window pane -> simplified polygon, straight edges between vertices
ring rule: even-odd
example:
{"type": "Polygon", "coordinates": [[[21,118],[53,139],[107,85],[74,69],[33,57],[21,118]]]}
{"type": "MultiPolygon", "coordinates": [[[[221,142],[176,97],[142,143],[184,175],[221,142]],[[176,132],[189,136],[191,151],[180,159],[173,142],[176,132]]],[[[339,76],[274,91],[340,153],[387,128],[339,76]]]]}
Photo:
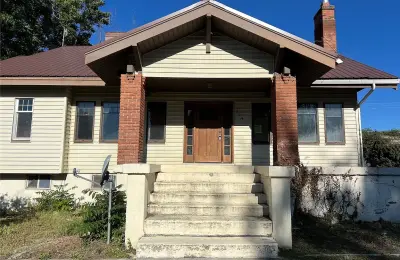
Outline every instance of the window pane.
{"type": "Polygon", "coordinates": [[[317,105],[315,104],[299,104],[298,109],[298,129],[299,141],[302,142],[317,142],[317,105]]]}
{"type": "Polygon", "coordinates": [[[45,189],[50,188],[50,175],[40,175],[39,178],[39,188],[45,189]]]}
{"type": "Polygon", "coordinates": [[[302,142],[317,142],[317,126],[316,119],[315,115],[298,115],[298,127],[299,141],[302,142]]]}
{"type": "Polygon", "coordinates": [[[224,144],[226,145],[230,145],[231,141],[230,140],[230,136],[225,136],[224,139],[224,144]]]}
{"type": "Polygon", "coordinates": [[[17,113],[17,130],[16,137],[19,138],[29,138],[31,135],[32,114],[31,112],[30,112],[26,113],[17,113]]]}
{"type": "Polygon", "coordinates": [[[327,117],[342,117],[342,105],[340,104],[326,104],[325,107],[325,112],[327,117]]]}
{"type": "MultiPolygon", "coordinates": [[[[97,182],[95,183],[100,183],[101,181],[101,175],[92,175],[92,181],[97,182]]],[[[92,188],[95,189],[100,189],[101,187],[101,186],[96,184],[92,182],[92,188]]]]}
{"type": "Polygon", "coordinates": [[[30,112],[32,111],[33,99],[18,99],[18,111],[23,111],[30,112]]]}
{"type": "Polygon", "coordinates": [[[31,175],[27,176],[27,188],[37,188],[38,180],[38,175],[31,175]]]}
{"type": "Polygon", "coordinates": [[[95,103],[93,102],[80,102],[78,103],[77,104],[77,116],[78,114],[77,123],[77,139],[82,140],[92,140],[93,136],[93,124],[94,119],[95,103]]]}
{"type": "Polygon", "coordinates": [[[252,107],[252,133],[253,143],[269,143],[270,137],[271,126],[270,125],[270,104],[253,104],[252,107]]]}
{"type": "Polygon", "coordinates": [[[326,132],[326,142],[330,143],[328,142],[340,143],[344,142],[344,129],[343,122],[342,105],[340,104],[326,104],[325,107],[326,132]]]}
{"type": "Polygon", "coordinates": [[[187,135],[193,135],[193,128],[188,128],[187,131],[187,135]]]}
{"type": "Polygon", "coordinates": [[[151,102],[153,103],[148,103],[148,114],[147,118],[148,132],[148,140],[154,140],[163,141],[165,136],[166,114],[166,103],[164,102],[151,102]]]}
{"type": "Polygon", "coordinates": [[[102,130],[102,139],[105,140],[118,140],[119,118],[119,103],[104,103],[103,106],[102,130]]]}
{"type": "Polygon", "coordinates": [[[228,128],[225,128],[224,131],[224,135],[230,135],[230,130],[232,129],[228,128]]]}
{"type": "Polygon", "coordinates": [[[327,117],[326,120],[326,136],[327,142],[344,142],[344,134],[342,122],[342,118],[340,117],[327,117]]]}

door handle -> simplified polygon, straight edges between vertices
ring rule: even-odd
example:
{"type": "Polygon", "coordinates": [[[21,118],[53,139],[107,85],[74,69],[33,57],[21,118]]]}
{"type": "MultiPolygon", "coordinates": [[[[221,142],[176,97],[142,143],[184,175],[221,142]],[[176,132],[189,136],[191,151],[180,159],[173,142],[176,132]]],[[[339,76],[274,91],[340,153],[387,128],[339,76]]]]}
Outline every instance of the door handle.
{"type": "Polygon", "coordinates": [[[220,140],[221,142],[222,137],[220,134],[218,137],[219,142],[220,140]]]}

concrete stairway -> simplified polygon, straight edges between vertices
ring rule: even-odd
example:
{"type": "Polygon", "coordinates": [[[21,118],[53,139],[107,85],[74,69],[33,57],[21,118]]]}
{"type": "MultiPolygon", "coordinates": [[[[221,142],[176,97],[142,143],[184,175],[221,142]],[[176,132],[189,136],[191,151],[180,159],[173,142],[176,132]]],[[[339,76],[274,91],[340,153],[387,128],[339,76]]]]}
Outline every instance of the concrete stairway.
{"type": "Polygon", "coordinates": [[[245,173],[213,172],[200,172],[197,168],[197,172],[159,172],[148,206],[148,217],[145,221],[144,228],[145,236],[140,239],[137,248],[137,258],[185,258],[189,257],[208,258],[258,258],[277,257],[278,251],[277,243],[271,238],[272,232],[272,222],[268,218],[268,208],[265,194],[263,192],[263,186],[260,182],[260,176],[249,171],[245,173]]]}

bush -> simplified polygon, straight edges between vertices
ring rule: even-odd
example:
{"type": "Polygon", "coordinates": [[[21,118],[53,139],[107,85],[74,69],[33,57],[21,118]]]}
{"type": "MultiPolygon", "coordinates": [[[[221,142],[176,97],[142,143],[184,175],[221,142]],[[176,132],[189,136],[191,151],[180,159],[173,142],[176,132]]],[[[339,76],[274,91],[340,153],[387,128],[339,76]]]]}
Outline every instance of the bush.
{"type": "Polygon", "coordinates": [[[72,190],[77,189],[74,187],[67,189],[67,184],[63,185],[54,185],[55,190],[50,190],[38,192],[36,193],[40,195],[40,197],[34,199],[37,203],[36,208],[40,211],[71,211],[76,209],[78,203],[75,200],[74,194],[71,193],[72,190]]]}
{"type": "MultiPolygon", "coordinates": [[[[99,239],[107,239],[108,210],[109,196],[107,191],[103,190],[101,193],[90,190],[85,191],[92,197],[93,201],[83,205],[82,211],[83,217],[83,222],[80,228],[82,238],[88,241],[91,241],[99,239]]],[[[124,229],[126,218],[126,195],[124,191],[119,190],[122,185],[118,185],[112,192],[111,230],[112,232],[111,236],[114,242],[124,242],[124,229]]]]}
{"type": "Polygon", "coordinates": [[[0,195],[0,217],[14,216],[18,215],[22,215],[29,212],[31,208],[30,200],[22,197],[19,197],[9,198],[7,194],[2,194],[4,195],[0,195]]]}
{"type": "Polygon", "coordinates": [[[380,132],[369,129],[365,129],[363,132],[363,147],[364,157],[368,165],[372,167],[400,167],[400,130],[384,131],[380,132]]]}

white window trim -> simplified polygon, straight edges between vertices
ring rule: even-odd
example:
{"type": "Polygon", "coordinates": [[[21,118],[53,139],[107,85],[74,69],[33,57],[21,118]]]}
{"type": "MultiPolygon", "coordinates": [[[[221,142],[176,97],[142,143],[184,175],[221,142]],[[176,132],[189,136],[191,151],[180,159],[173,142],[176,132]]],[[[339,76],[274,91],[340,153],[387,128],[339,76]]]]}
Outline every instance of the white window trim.
{"type": "Polygon", "coordinates": [[[51,176],[50,174],[46,174],[40,175],[42,174],[27,174],[26,177],[26,183],[25,188],[29,190],[50,190],[52,186],[52,180],[51,176]],[[49,187],[47,188],[40,188],[39,186],[40,176],[44,176],[43,175],[46,175],[50,176],[49,185],[49,187]],[[33,187],[28,187],[29,181],[28,183],[29,179],[28,181],[28,176],[33,176],[31,175],[36,175],[38,176],[38,180],[37,184],[35,188],[33,187]]]}
{"type": "Polygon", "coordinates": [[[13,117],[12,136],[12,140],[15,141],[30,141],[32,136],[32,135],[33,115],[34,111],[35,98],[31,97],[16,97],[14,103],[14,113],[13,117]],[[21,99],[32,99],[32,111],[29,111],[30,112],[28,113],[32,113],[31,132],[31,134],[29,138],[19,137],[16,136],[17,132],[17,123],[18,125],[17,114],[20,113],[25,113],[29,112],[27,111],[18,111],[19,100],[21,99]]]}

